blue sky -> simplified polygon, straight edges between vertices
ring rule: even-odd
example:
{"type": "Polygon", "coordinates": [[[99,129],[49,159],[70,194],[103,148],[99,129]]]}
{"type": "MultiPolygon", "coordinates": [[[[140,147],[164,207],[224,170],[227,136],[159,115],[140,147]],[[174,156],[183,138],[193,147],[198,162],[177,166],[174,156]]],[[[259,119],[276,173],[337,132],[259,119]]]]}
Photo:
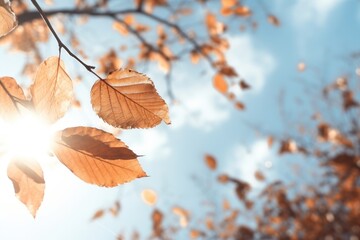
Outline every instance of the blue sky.
{"type": "MultiPolygon", "coordinates": [[[[7,178],[5,165],[0,163],[0,226],[0,239],[114,239],[119,232],[130,234],[132,230],[138,230],[148,236],[151,228],[150,215],[153,208],[143,203],[140,196],[141,190],[150,188],[157,192],[159,200],[155,206],[168,213],[172,206],[179,205],[189,210],[194,218],[203,214],[205,209],[199,207],[206,196],[219,205],[225,196],[236,206],[236,202],[232,187],[217,188],[214,180],[218,173],[226,172],[251,183],[255,190],[263,185],[254,179],[253,172],[260,168],[269,179],[280,178],[295,181],[300,178],[310,182],[313,163],[302,164],[303,176],[296,176],[288,171],[292,164],[300,164],[297,158],[278,158],[276,148],[268,149],[266,142],[267,133],[276,133],[281,136],[297,132],[293,125],[304,112],[318,105],[301,105],[295,99],[306,102],[317,98],[311,92],[317,93],[315,88],[305,92],[301,80],[320,87],[320,79],[330,82],[343,73],[355,75],[355,70],[360,67],[359,59],[348,63],[342,60],[352,53],[360,51],[360,2],[355,0],[275,0],[263,1],[268,11],[276,15],[281,21],[281,27],[277,28],[266,23],[266,15],[257,3],[249,1],[260,25],[256,31],[235,31],[240,22],[232,21],[231,30],[227,35],[231,47],[227,54],[229,62],[252,87],[251,91],[243,92],[235,90],[248,109],[242,112],[235,109],[233,105],[212,87],[211,79],[214,73],[206,64],[195,66],[183,61],[174,66],[173,90],[180,103],[170,105],[172,126],[161,125],[151,130],[129,130],[118,136],[138,154],[146,156],[140,158],[141,164],[150,177],[141,179],[113,189],[96,187],[82,182],[55,159],[47,160],[44,168],[46,183],[45,198],[35,221],[14,195],[11,183],[7,178]],[[109,215],[95,222],[88,221],[97,209],[111,207],[115,200],[120,200],[121,208],[119,217],[115,218],[109,215]],[[203,163],[203,156],[207,153],[217,156],[219,167],[216,173],[210,172],[203,163]],[[295,68],[301,60],[308,66],[304,73],[299,73],[295,68]],[[279,108],[279,98],[283,94],[287,100],[279,108]],[[192,177],[197,175],[198,181],[194,181],[192,177]],[[273,167],[266,168],[270,161],[273,167]],[[215,184],[208,186],[209,181],[215,184]]],[[[82,110],[73,109],[57,124],[62,127],[81,125],[94,126],[110,130],[92,111],[88,96],[93,76],[83,71],[77,63],[63,53],[63,59],[71,76],[82,73],[87,84],[77,85],[77,95],[82,103],[82,110]]],[[[6,46],[0,46],[0,76],[13,76],[19,80],[24,78],[20,73],[24,55],[6,52],[6,46]]],[[[161,71],[154,64],[149,67],[140,66],[138,70],[145,73],[153,79],[161,95],[166,98],[166,89],[161,71]]],[[[113,37],[119,37],[112,33],[101,39],[91,39],[84,44],[96,53],[102,51],[103,44],[113,37]]],[[[84,40],[99,34],[103,29],[83,26],[84,40]]],[[[51,56],[57,54],[56,43],[52,41],[41,49],[51,56]]],[[[184,229],[177,239],[188,239],[184,229]]],[[[176,218],[170,214],[166,218],[175,222],[176,218]]]]}

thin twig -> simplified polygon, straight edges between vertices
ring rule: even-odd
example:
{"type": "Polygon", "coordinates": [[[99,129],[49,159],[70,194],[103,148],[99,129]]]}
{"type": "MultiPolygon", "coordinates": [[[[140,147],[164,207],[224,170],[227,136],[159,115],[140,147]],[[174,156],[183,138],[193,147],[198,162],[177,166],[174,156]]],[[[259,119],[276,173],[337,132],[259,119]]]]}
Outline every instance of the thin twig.
{"type": "Polygon", "coordinates": [[[57,34],[46,15],[43,11],[39,4],[38,4],[36,0],[30,0],[38,11],[42,18],[45,22],[51,32],[55,38],[58,44],[59,48],[59,52],[61,52],[61,49],[65,49],[65,50],[69,55],[75,59],[87,69],[87,71],[88,71],[95,75],[98,79],[102,80],[102,78],[96,73],[92,70],[96,68],[95,67],[87,64],[84,62],[71,51],[62,41],[57,34]]]}

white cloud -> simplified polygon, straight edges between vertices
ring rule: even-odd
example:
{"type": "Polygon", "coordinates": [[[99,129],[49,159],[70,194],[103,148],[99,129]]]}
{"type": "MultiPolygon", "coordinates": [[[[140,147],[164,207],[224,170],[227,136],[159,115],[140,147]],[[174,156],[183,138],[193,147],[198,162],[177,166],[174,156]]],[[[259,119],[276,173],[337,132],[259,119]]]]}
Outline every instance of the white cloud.
{"type": "MultiPolygon", "coordinates": [[[[223,96],[215,90],[212,84],[212,78],[214,73],[212,69],[207,71],[204,75],[199,77],[195,75],[196,69],[193,65],[186,69],[181,69],[176,72],[176,80],[173,85],[177,97],[180,103],[171,107],[172,126],[176,128],[181,127],[187,124],[203,130],[208,131],[225,122],[230,116],[230,111],[234,108],[230,102],[223,96]]],[[[275,61],[270,54],[257,48],[254,44],[251,36],[229,36],[228,38],[231,47],[226,55],[230,65],[234,67],[242,77],[251,84],[253,95],[258,93],[262,90],[267,75],[271,72],[275,65],[275,61]]],[[[242,94],[238,86],[234,92],[238,95],[242,94]]]]}
{"type": "Polygon", "coordinates": [[[228,162],[228,165],[225,170],[231,176],[235,176],[249,183],[253,186],[259,184],[254,175],[257,170],[262,169],[269,163],[271,163],[274,158],[274,154],[268,146],[267,140],[259,140],[252,145],[251,147],[247,148],[241,145],[235,146],[230,157],[232,160],[228,162]]]}
{"type": "Polygon", "coordinates": [[[165,131],[159,130],[159,128],[155,128],[153,129],[148,129],[146,130],[126,132],[126,136],[121,134],[119,137],[137,154],[142,155],[146,155],[147,158],[151,159],[151,161],[156,160],[163,159],[167,157],[171,154],[171,148],[169,144],[168,135],[165,131]]]}
{"type": "Polygon", "coordinates": [[[243,36],[229,37],[230,46],[231,46],[227,54],[227,58],[231,66],[235,67],[242,78],[243,78],[251,85],[252,89],[251,93],[258,94],[263,88],[267,75],[271,73],[274,68],[276,64],[275,60],[271,54],[261,49],[254,45],[254,40],[248,35],[243,36]]]}
{"type": "Polygon", "coordinates": [[[296,24],[299,25],[303,25],[310,22],[315,24],[321,25],[325,22],[332,12],[338,5],[345,1],[339,0],[299,0],[294,6],[292,11],[292,15],[296,24]]]}

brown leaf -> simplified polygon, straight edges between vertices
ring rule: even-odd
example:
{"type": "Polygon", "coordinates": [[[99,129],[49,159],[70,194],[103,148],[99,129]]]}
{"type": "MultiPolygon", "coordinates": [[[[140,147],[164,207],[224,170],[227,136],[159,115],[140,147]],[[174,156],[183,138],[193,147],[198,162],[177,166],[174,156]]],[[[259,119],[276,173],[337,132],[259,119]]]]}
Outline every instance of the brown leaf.
{"type": "Polygon", "coordinates": [[[114,217],[118,215],[120,211],[121,205],[120,207],[120,203],[119,201],[115,201],[114,205],[109,210],[110,212],[114,217]]]}
{"type": "Polygon", "coordinates": [[[280,27],[280,22],[276,16],[272,15],[268,15],[268,22],[273,25],[278,27],[279,25],[280,27]]]}
{"type": "Polygon", "coordinates": [[[235,103],[235,107],[239,110],[244,110],[245,108],[245,107],[244,103],[240,102],[241,101],[236,101],[235,103]]]}
{"type": "Polygon", "coordinates": [[[190,213],[185,209],[181,207],[178,206],[174,207],[173,206],[172,212],[179,217],[179,220],[180,226],[184,228],[187,227],[188,224],[190,219],[190,213]]]}
{"type": "Polygon", "coordinates": [[[163,120],[166,124],[170,124],[170,120],[168,112],[168,108],[164,100],[158,94],[152,81],[144,75],[129,69],[121,69],[110,74],[107,79],[96,82],[92,88],[91,93],[91,101],[95,112],[105,121],[115,127],[128,128],[148,128],[156,126],[163,120]]]}
{"type": "Polygon", "coordinates": [[[228,90],[228,85],[223,76],[224,75],[218,74],[216,74],[213,79],[213,84],[215,89],[219,91],[221,93],[225,94],[228,90]]]}
{"type": "Polygon", "coordinates": [[[66,129],[58,133],[54,149],[55,154],[63,164],[67,167],[77,176],[84,181],[93,184],[101,186],[112,187],[122,184],[141,177],[145,177],[146,173],[142,169],[137,159],[137,155],[131,150],[120,140],[108,133],[98,129],[89,127],[75,127],[66,129]]]}
{"type": "Polygon", "coordinates": [[[144,202],[147,204],[151,206],[155,205],[157,201],[157,197],[156,192],[150,189],[146,189],[142,191],[141,196],[144,202]]]}
{"type": "Polygon", "coordinates": [[[208,169],[215,170],[217,167],[217,162],[214,156],[206,154],[204,157],[204,158],[206,165],[210,168],[208,169]]]}
{"type": "Polygon", "coordinates": [[[155,208],[152,214],[152,218],[153,232],[154,237],[161,237],[163,233],[162,222],[164,217],[162,212],[156,209],[155,208]]]}
{"type": "Polygon", "coordinates": [[[44,196],[45,183],[42,170],[40,165],[36,161],[28,159],[15,159],[10,162],[8,166],[7,173],[13,184],[16,195],[23,204],[25,204],[28,209],[34,218],[35,218],[37,210],[40,206],[44,196]]]}
{"type": "Polygon", "coordinates": [[[235,12],[236,15],[243,17],[248,17],[252,15],[252,13],[251,9],[246,6],[240,6],[236,8],[234,12],[235,12]]]}
{"type": "Polygon", "coordinates": [[[17,25],[16,17],[13,11],[11,10],[10,6],[11,5],[7,3],[6,4],[4,0],[0,0],[0,38],[6,35],[12,31],[17,25]]]}
{"type": "Polygon", "coordinates": [[[17,103],[16,99],[25,100],[25,96],[23,91],[21,87],[17,84],[16,80],[10,77],[2,77],[0,80],[0,117],[6,119],[6,120],[10,120],[17,116],[18,116],[19,112],[18,113],[17,103]]]}
{"type": "Polygon", "coordinates": [[[254,175],[255,175],[255,178],[259,181],[264,181],[265,179],[265,178],[264,174],[260,171],[258,171],[260,170],[256,171],[254,175]]]}
{"type": "Polygon", "coordinates": [[[243,80],[241,80],[239,84],[241,89],[244,90],[246,90],[251,88],[249,84],[243,80]]]}
{"type": "Polygon", "coordinates": [[[36,111],[51,123],[54,122],[64,116],[64,115],[70,106],[72,102],[73,92],[73,88],[72,81],[64,69],[64,65],[62,61],[57,57],[51,57],[46,60],[40,65],[36,74],[34,83],[31,88],[32,99],[36,111]]]}
{"type": "Polygon", "coordinates": [[[91,219],[91,221],[93,221],[100,218],[104,215],[104,210],[102,209],[98,209],[100,210],[97,210],[94,214],[91,219]]]}

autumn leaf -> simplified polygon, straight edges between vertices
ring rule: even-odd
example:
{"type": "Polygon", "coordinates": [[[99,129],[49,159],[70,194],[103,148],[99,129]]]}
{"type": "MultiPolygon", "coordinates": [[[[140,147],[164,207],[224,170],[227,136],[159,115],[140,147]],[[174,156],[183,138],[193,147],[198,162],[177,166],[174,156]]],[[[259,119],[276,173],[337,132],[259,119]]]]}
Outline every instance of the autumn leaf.
{"type": "Polygon", "coordinates": [[[208,154],[207,153],[204,157],[205,162],[209,169],[214,170],[217,168],[217,162],[214,156],[208,154]]]}
{"type": "Polygon", "coordinates": [[[16,195],[22,203],[26,205],[26,206],[34,218],[37,211],[40,206],[44,196],[45,183],[42,170],[40,165],[36,161],[27,159],[15,159],[10,162],[8,166],[7,173],[9,177],[13,184],[16,195]]]}
{"type": "Polygon", "coordinates": [[[75,127],[73,128],[68,128],[58,133],[54,149],[55,154],[61,162],[83,181],[101,186],[112,187],[128,182],[137,178],[145,177],[146,173],[142,169],[137,159],[137,155],[131,150],[120,140],[108,133],[98,129],[89,127],[75,127]]]}
{"type": "Polygon", "coordinates": [[[34,83],[31,87],[32,100],[35,108],[36,112],[52,123],[64,116],[64,115],[70,106],[72,102],[73,92],[73,87],[71,79],[65,71],[63,62],[57,57],[50,57],[40,65],[36,74],[34,83]]]}
{"type": "Polygon", "coordinates": [[[178,206],[174,206],[172,210],[174,214],[178,216],[179,218],[179,222],[180,226],[184,228],[187,227],[188,224],[190,219],[190,213],[186,210],[183,208],[178,206]]]}
{"type": "Polygon", "coordinates": [[[216,74],[213,79],[213,84],[214,88],[220,92],[221,93],[225,94],[228,90],[228,85],[226,81],[223,76],[224,75],[218,74],[216,74]]]}
{"type": "Polygon", "coordinates": [[[242,80],[241,80],[239,84],[241,89],[244,90],[245,90],[252,88],[250,86],[246,81],[242,80]]]}
{"type": "Polygon", "coordinates": [[[91,89],[91,101],[95,112],[105,121],[115,127],[128,128],[151,128],[163,121],[167,124],[170,124],[170,120],[168,112],[168,108],[164,100],[159,96],[152,81],[146,76],[130,69],[121,69],[110,74],[107,79],[97,81],[91,89]]]}
{"type": "Polygon", "coordinates": [[[120,211],[121,206],[119,201],[115,201],[114,205],[110,208],[109,209],[110,212],[114,217],[118,215],[120,211]]]}
{"type": "Polygon", "coordinates": [[[17,25],[16,17],[13,11],[11,10],[10,5],[9,3],[5,3],[5,0],[0,0],[0,38],[6,35],[12,31],[17,25]]]}
{"type": "Polygon", "coordinates": [[[17,84],[16,80],[10,77],[2,77],[0,80],[0,117],[6,120],[11,120],[15,117],[19,115],[18,108],[17,100],[25,100],[25,97],[22,88],[17,84]]]}
{"type": "Polygon", "coordinates": [[[273,25],[278,27],[279,25],[280,27],[280,22],[276,16],[272,15],[268,15],[268,18],[267,19],[269,23],[273,25]]]}
{"type": "Polygon", "coordinates": [[[147,204],[151,206],[155,205],[157,201],[157,197],[156,192],[150,189],[146,189],[142,191],[141,196],[143,201],[147,204]]]}
{"type": "Polygon", "coordinates": [[[91,221],[93,221],[100,218],[104,215],[104,210],[102,209],[98,209],[100,210],[97,210],[94,214],[91,219],[91,221]]]}

